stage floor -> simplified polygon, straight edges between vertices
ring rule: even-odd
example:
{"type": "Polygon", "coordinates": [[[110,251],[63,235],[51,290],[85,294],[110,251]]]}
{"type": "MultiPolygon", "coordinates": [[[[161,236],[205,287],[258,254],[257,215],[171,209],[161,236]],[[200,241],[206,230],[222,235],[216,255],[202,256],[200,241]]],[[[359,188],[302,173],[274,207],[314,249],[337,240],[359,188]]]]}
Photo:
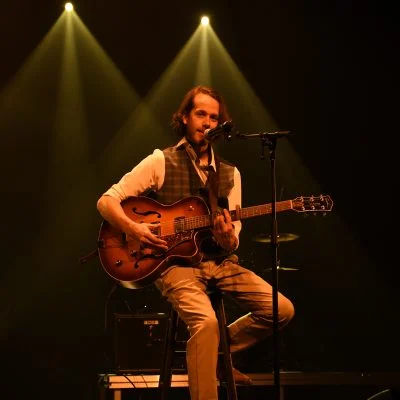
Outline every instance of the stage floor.
{"type": "MultiPolygon", "coordinates": [[[[359,399],[368,400],[374,394],[386,389],[395,390],[397,394],[400,388],[400,372],[313,372],[291,371],[280,371],[279,376],[280,399],[296,399],[300,397],[310,399],[339,399],[344,400],[348,399],[355,400],[359,399]]],[[[155,374],[99,374],[99,382],[101,387],[100,394],[100,399],[120,400],[124,398],[122,393],[133,392],[142,393],[148,391],[144,389],[153,389],[147,392],[155,392],[158,387],[159,375],[155,374]]],[[[254,400],[260,398],[271,398],[267,391],[273,389],[275,382],[273,373],[247,373],[253,379],[253,385],[248,387],[238,386],[239,398],[254,400]]],[[[172,374],[171,389],[175,391],[174,399],[189,399],[179,392],[179,388],[187,388],[188,383],[187,374],[172,374]]],[[[386,396],[381,399],[397,399],[399,398],[386,396]]],[[[153,394],[150,398],[154,398],[153,394]]]]}
{"type": "MultiPolygon", "coordinates": [[[[279,381],[281,386],[302,385],[375,385],[379,386],[384,385],[390,386],[400,385],[400,372],[312,372],[290,371],[281,371],[279,374],[279,381]]],[[[139,388],[157,388],[160,375],[132,374],[100,374],[99,381],[103,382],[104,386],[110,389],[139,388]]],[[[267,386],[274,385],[274,373],[247,373],[253,381],[253,386],[267,386]]],[[[188,383],[187,374],[172,374],[171,387],[187,387],[188,383]]]]}

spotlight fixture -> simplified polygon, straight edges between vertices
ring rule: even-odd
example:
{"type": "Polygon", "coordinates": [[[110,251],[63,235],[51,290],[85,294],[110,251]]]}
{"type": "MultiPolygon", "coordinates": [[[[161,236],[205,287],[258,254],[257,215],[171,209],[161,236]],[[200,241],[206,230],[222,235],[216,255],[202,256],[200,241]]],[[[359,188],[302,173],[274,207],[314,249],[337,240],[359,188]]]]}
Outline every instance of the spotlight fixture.
{"type": "Polygon", "coordinates": [[[73,10],[73,4],[69,2],[65,4],[65,10],[68,12],[72,12],[73,10]]]}
{"type": "Polygon", "coordinates": [[[207,16],[203,16],[201,19],[201,23],[204,27],[205,26],[209,25],[209,18],[207,16]]]}

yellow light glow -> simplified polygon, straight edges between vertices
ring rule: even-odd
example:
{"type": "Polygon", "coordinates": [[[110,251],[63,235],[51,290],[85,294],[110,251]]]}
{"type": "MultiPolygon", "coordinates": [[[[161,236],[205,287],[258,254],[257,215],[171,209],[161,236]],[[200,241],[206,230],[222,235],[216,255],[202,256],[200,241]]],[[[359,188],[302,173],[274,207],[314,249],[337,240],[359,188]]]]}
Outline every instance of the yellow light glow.
{"type": "Polygon", "coordinates": [[[207,26],[209,23],[209,18],[207,16],[203,16],[201,19],[201,23],[203,26],[207,26]]]}
{"type": "Polygon", "coordinates": [[[68,2],[68,3],[65,4],[65,10],[68,12],[72,12],[73,8],[73,4],[68,2]]]}

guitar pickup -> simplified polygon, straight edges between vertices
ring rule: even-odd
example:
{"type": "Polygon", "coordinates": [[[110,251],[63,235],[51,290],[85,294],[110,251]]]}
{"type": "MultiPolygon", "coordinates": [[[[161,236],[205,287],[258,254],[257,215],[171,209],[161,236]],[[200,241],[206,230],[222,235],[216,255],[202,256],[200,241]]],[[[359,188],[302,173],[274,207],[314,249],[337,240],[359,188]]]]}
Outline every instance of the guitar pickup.
{"type": "Polygon", "coordinates": [[[174,219],[174,232],[177,233],[185,231],[185,218],[186,217],[182,216],[174,219]]]}

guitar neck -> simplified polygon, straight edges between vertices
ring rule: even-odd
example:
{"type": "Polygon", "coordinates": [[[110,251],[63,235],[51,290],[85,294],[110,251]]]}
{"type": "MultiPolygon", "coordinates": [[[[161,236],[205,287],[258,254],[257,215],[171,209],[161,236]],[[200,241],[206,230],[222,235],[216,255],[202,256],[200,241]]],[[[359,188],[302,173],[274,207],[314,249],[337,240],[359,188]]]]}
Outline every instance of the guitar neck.
{"type": "MultiPolygon", "coordinates": [[[[235,221],[265,215],[272,214],[272,202],[267,204],[261,205],[244,208],[238,210],[234,210],[230,211],[232,221],[235,221]]],[[[276,212],[280,212],[292,209],[292,200],[281,201],[276,203],[276,212]]]]}
{"type": "MultiPolygon", "coordinates": [[[[233,210],[229,211],[232,221],[236,221],[259,216],[265,215],[272,214],[272,203],[244,208],[240,208],[239,210],[233,210]]],[[[190,217],[185,219],[185,229],[191,230],[189,229],[204,228],[211,227],[213,223],[213,215],[201,215],[203,216],[190,217]]],[[[276,211],[280,212],[288,210],[293,209],[292,200],[284,200],[276,203],[276,211]]]]}

